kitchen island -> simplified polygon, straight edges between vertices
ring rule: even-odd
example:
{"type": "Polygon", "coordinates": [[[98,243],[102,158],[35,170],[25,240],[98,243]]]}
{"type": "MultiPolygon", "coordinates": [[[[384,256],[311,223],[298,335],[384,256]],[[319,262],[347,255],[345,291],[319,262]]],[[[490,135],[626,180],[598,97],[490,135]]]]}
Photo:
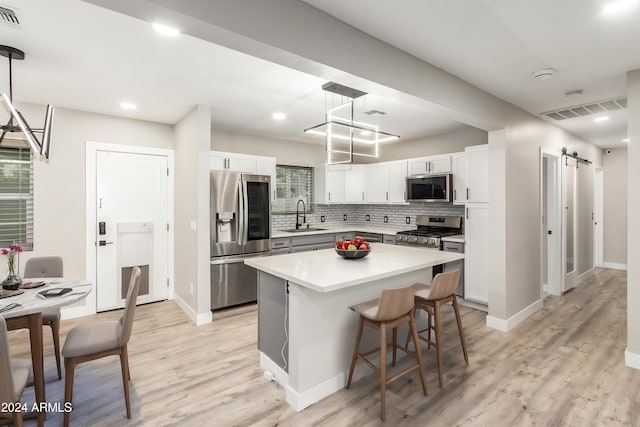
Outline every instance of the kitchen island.
{"type": "MultiPolygon", "coordinates": [[[[345,387],[354,344],[358,315],[350,310],[350,306],[379,297],[381,290],[399,288],[416,283],[430,284],[433,266],[463,259],[464,254],[385,244],[373,244],[371,253],[367,257],[355,260],[343,259],[332,249],[247,259],[244,263],[258,270],[258,345],[261,368],[273,373],[276,379],[285,389],[287,402],[298,411],[345,387]]],[[[365,333],[361,344],[362,348],[373,347],[378,343],[375,334],[365,333]]],[[[354,381],[371,373],[369,367],[358,365],[354,375],[354,381]]],[[[400,336],[407,332],[400,330],[400,336]]]]}

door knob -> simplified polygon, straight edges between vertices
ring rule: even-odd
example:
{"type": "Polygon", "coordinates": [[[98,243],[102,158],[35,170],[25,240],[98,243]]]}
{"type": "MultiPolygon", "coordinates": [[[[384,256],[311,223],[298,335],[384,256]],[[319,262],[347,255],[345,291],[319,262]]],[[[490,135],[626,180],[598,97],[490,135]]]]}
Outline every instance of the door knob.
{"type": "Polygon", "coordinates": [[[552,235],[552,230],[548,230],[548,234],[551,235],[552,235]]]}
{"type": "Polygon", "coordinates": [[[115,242],[108,242],[104,240],[101,240],[97,243],[99,243],[99,246],[105,246],[109,244],[113,244],[115,242]]]}

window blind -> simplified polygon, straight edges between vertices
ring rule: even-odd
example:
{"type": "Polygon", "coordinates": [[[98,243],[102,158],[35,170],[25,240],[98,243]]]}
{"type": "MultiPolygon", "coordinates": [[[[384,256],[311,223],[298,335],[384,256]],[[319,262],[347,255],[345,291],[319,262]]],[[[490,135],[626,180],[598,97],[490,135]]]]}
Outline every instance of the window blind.
{"type": "Polygon", "coordinates": [[[312,194],[312,168],[308,167],[277,165],[276,170],[276,202],[272,207],[272,212],[277,214],[288,213],[295,213],[298,200],[303,200],[306,206],[307,212],[311,212],[312,194]]]}
{"type": "Polygon", "coordinates": [[[26,148],[0,147],[0,247],[7,247],[12,243],[20,243],[24,249],[33,249],[33,167],[31,155],[31,150],[26,148]]]}

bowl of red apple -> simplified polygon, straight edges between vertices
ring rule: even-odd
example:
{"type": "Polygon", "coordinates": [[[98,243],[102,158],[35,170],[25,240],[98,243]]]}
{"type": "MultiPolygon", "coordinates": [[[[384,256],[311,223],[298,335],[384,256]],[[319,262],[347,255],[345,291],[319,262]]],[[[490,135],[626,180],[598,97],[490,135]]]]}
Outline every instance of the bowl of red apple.
{"type": "Polygon", "coordinates": [[[352,240],[337,241],[335,248],[336,252],[341,256],[346,259],[357,259],[362,258],[366,256],[371,252],[371,248],[369,243],[359,236],[355,236],[352,240]]]}

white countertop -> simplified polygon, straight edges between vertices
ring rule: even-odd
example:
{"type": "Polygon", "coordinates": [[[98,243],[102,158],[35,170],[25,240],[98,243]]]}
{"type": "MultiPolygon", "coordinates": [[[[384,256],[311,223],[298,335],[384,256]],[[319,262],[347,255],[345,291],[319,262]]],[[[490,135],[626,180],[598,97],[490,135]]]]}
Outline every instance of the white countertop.
{"type": "MultiPolygon", "coordinates": [[[[323,230],[311,231],[289,232],[281,230],[273,230],[272,234],[272,238],[280,238],[300,236],[326,234],[331,233],[354,232],[364,232],[388,235],[395,235],[397,232],[407,230],[409,226],[404,228],[384,227],[376,226],[346,225],[345,226],[335,227],[327,227],[323,230]]],[[[324,228],[322,224],[312,226],[314,227],[324,228]]]]}
{"type": "Polygon", "coordinates": [[[460,235],[456,235],[444,237],[441,238],[442,241],[446,241],[460,243],[465,243],[465,238],[464,234],[458,234],[460,235]]]}
{"type": "Polygon", "coordinates": [[[404,246],[381,244],[371,244],[372,250],[370,254],[364,258],[358,259],[344,259],[337,254],[334,249],[330,249],[245,259],[245,264],[267,273],[295,283],[299,285],[318,292],[329,292],[397,275],[430,267],[436,265],[463,259],[464,254],[404,246]]]}

